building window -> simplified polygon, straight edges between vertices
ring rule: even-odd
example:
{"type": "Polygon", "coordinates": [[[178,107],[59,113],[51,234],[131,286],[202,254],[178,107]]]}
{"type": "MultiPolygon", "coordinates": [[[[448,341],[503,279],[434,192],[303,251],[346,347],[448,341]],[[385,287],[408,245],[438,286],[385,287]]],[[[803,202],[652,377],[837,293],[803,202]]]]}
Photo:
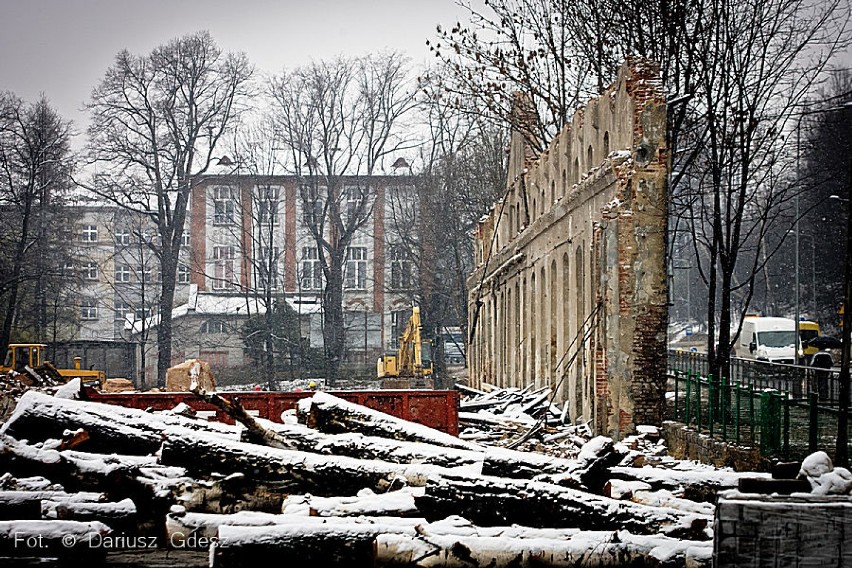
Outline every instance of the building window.
{"type": "Polygon", "coordinates": [[[96,262],[88,262],[83,264],[83,268],[82,268],[84,279],[91,281],[97,281],[99,277],[99,268],[96,262]]]}
{"type": "Polygon", "coordinates": [[[181,243],[182,247],[189,247],[191,242],[190,232],[188,230],[184,230],[182,234],[182,238],[181,243]]]}
{"type": "Polygon", "coordinates": [[[129,230],[125,228],[121,227],[116,229],[115,234],[115,243],[118,245],[126,246],[130,244],[131,240],[131,234],[129,230]]]}
{"type": "Polygon", "coordinates": [[[96,225],[85,225],[82,230],[81,238],[83,242],[98,242],[98,231],[96,225]]]}
{"type": "Polygon", "coordinates": [[[189,267],[183,264],[179,264],[177,272],[177,279],[178,283],[182,284],[186,284],[190,282],[190,271],[189,267]]]}
{"type": "Polygon", "coordinates": [[[150,308],[141,307],[137,307],[134,311],[135,318],[138,320],[146,319],[150,317],[152,312],[150,308]]]}
{"type": "Polygon", "coordinates": [[[87,298],[81,299],[81,319],[84,320],[89,320],[89,321],[98,319],[98,311],[97,304],[95,299],[87,298]]]}
{"type": "Polygon", "coordinates": [[[322,268],[318,253],[317,247],[303,247],[302,252],[302,289],[309,290],[319,290],[322,286],[322,268]]]}
{"type": "Polygon", "coordinates": [[[389,254],[391,263],[391,289],[396,290],[404,290],[411,289],[413,281],[412,274],[412,263],[409,252],[400,246],[394,246],[390,248],[389,254]]]}
{"type": "Polygon", "coordinates": [[[305,222],[306,226],[311,227],[317,227],[321,224],[323,220],[324,204],[323,200],[317,197],[318,198],[309,199],[303,203],[305,222]]]}
{"type": "Polygon", "coordinates": [[[141,282],[149,283],[153,281],[153,272],[150,267],[140,266],[137,270],[137,279],[141,282]]]}
{"type": "Polygon", "coordinates": [[[114,319],[123,321],[127,319],[127,316],[132,315],[134,311],[133,307],[129,303],[122,301],[117,300],[114,304],[114,319]]]}
{"type": "Polygon", "coordinates": [[[280,250],[278,247],[259,247],[259,256],[257,260],[258,264],[258,273],[259,287],[263,289],[273,289],[277,288],[278,272],[278,261],[280,250]]]}
{"type": "Polygon", "coordinates": [[[71,279],[75,277],[75,265],[71,262],[64,262],[62,269],[62,275],[64,278],[71,279]]]}
{"type": "Polygon", "coordinates": [[[366,289],[367,255],[367,249],[364,247],[348,247],[346,253],[346,260],[344,282],[344,288],[362,290],[366,289]]]}
{"type": "Polygon", "coordinates": [[[229,332],[228,331],[227,323],[222,320],[208,320],[203,322],[200,328],[200,333],[204,334],[225,333],[229,332]]]}
{"type": "Polygon", "coordinates": [[[365,197],[365,189],[359,186],[346,186],[344,190],[345,192],[347,203],[347,217],[350,222],[356,219],[356,215],[360,208],[365,197]]]}
{"type": "Polygon", "coordinates": [[[235,284],[234,280],[235,276],[234,268],[235,262],[235,246],[224,246],[222,247],[214,247],[214,274],[213,289],[221,290],[226,289],[233,289],[235,284]]]}
{"type": "Polygon", "coordinates": [[[214,225],[230,225],[235,223],[235,213],[238,196],[236,188],[224,187],[213,187],[213,194],[214,218],[214,225]]]}
{"type": "Polygon", "coordinates": [[[127,265],[116,265],[115,270],[115,283],[125,283],[130,282],[131,274],[131,268],[127,265]]]}
{"type": "Polygon", "coordinates": [[[279,188],[275,187],[265,187],[259,188],[258,203],[258,219],[261,224],[277,224],[278,220],[279,188]]]}

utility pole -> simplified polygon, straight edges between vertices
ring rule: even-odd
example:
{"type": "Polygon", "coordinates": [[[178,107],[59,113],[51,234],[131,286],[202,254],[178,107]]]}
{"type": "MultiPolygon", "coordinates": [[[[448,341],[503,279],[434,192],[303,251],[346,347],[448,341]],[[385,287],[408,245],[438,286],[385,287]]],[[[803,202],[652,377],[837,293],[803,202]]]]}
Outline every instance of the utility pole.
{"type": "MultiPolygon", "coordinates": [[[[849,184],[847,196],[845,200],[847,212],[844,291],[844,311],[842,319],[842,348],[839,392],[840,398],[839,402],[838,431],[836,443],[835,461],[836,465],[847,468],[849,464],[848,447],[848,421],[850,386],[850,350],[852,338],[852,298],[852,211],[850,211],[852,195],[852,156],[849,156],[849,184]]],[[[845,109],[848,116],[852,111],[852,102],[848,102],[839,109],[845,109]]],[[[852,123],[852,117],[848,117],[849,122],[852,123]]]]}

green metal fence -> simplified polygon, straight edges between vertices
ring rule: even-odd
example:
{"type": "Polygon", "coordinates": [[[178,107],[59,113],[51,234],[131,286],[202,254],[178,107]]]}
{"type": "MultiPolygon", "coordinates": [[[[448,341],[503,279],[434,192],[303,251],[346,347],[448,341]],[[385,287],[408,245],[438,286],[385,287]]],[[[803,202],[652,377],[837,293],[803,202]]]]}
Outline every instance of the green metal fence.
{"type": "Polygon", "coordinates": [[[764,456],[782,459],[800,459],[817,450],[823,450],[833,457],[836,449],[838,406],[838,388],[836,372],[822,372],[805,366],[779,365],[754,361],[733,360],[731,377],[714,378],[710,373],[706,355],[686,352],[669,352],[668,418],[683,423],[713,438],[740,446],[758,448],[764,456]]]}

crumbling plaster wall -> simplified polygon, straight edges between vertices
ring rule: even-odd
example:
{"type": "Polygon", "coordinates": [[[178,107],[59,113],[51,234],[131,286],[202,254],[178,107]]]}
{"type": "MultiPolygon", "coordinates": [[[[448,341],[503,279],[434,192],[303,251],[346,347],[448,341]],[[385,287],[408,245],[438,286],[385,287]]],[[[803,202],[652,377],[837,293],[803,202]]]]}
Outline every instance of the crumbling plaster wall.
{"type": "MultiPolygon", "coordinates": [[[[476,235],[476,269],[468,279],[471,341],[468,351],[469,376],[474,387],[487,383],[502,387],[552,388],[558,401],[566,403],[571,420],[592,421],[596,431],[617,437],[633,431],[635,424],[662,423],[665,387],[667,158],[665,137],[665,101],[656,66],[640,58],[624,62],[615,83],[602,95],[578,111],[545,152],[535,157],[518,133],[512,134],[506,195],[479,224],[476,235]]],[[[526,120],[534,120],[533,113],[526,112],[526,120]]],[[[523,99],[515,106],[523,112],[523,99]]]]}

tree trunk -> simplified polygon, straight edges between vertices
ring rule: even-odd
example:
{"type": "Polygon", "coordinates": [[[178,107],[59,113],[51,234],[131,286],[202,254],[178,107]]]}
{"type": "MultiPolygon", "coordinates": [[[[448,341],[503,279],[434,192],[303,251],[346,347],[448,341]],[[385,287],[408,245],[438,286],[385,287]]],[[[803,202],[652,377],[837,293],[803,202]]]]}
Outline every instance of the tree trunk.
{"type": "Polygon", "coordinates": [[[477,525],[492,526],[515,524],[533,527],[575,528],[586,530],[625,530],[635,534],[661,534],[705,540],[704,529],[713,519],[666,508],[650,507],[603,497],[551,484],[492,477],[466,478],[459,476],[430,477],[424,496],[415,499],[418,508],[428,520],[433,521],[452,515],[458,515],[477,525]]]}
{"type": "Polygon", "coordinates": [[[195,430],[238,439],[239,429],[216,422],[202,422],[172,414],[152,414],[141,410],[99,403],[56,398],[36,391],[28,391],[19,400],[15,411],[0,431],[14,437],[32,442],[50,439],[63,439],[66,430],[73,432],[83,428],[89,435],[88,440],[78,445],[81,449],[106,453],[146,455],[156,452],[162,443],[164,437],[169,435],[188,436],[195,430]]]}
{"type": "MultiPolygon", "coordinates": [[[[282,448],[327,455],[346,456],[363,459],[379,460],[394,463],[422,463],[447,468],[466,467],[481,469],[484,456],[481,452],[449,448],[432,444],[404,442],[386,438],[372,437],[353,432],[340,434],[326,434],[302,425],[283,424],[266,421],[257,421],[264,427],[276,433],[277,438],[285,442],[282,448]]],[[[503,461],[509,460],[504,457],[503,461]]]]}
{"type": "Polygon", "coordinates": [[[296,493],[308,493],[325,496],[342,495],[354,495],[366,487],[379,493],[397,487],[402,483],[415,487],[423,486],[429,476],[449,471],[444,469],[426,465],[396,464],[338,456],[332,457],[302,452],[265,447],[209,436],[199,436],[191,439],[176,437],[165,439],[161,452],[162,464],[184,467],[193,474],[204,476],[212,472],[223,474],[242,474],[254,481],[269,482],[280,495],[296,493]]]}
{"type": "Polygon", "coordinates": [[[623,531],[574,532],[563,537],[535,538],[519,535],[511,538],[503,536],[438,534],[430,530],[427,534],[381,534],[376,538],[374,566],[397,566],[411,568],[440,566],[444,568],[469,568],[473,566],[487,566],[491,568],[584,568],[664,566],[686,566],[710,568],[712,564],[712,543],[678,540],[660,537],[652,539],[637,537],[623,531]],[[660,545],[672,547],[663,551],[660,545]]]}
{"type": "Polygon", "coordinates": [[[97,503],[106,497],[101,493],[93,492],[67,493],[62,491],[0,491],[0,520],[42,519],[42,503],[46,501],[56,504],[79,502],[97,503]]]}
{"type": "Polygon", "coordinates": [[[336,433],[357,432],[367,435],[413,442],[423,442],[447,447],[482,452],[484,447],[428,427],[405,420],[343,400],[325,392],[316,392],[312,398],[307,422],[308,426],[327,433],[336,433]]]}
{"type": "Polygon", "coordinates": [[[326,379],[329,386],[335,386],[339,377],[339,370],[344,348],[344,339],[343,296],[343,258],[344,251],[332,251],[331,263],[328,269],[326,287],[324,291],[323,314],[323,331],[326,372],[326,379]]]}
{"type": "Polygon", "coordinates": [[[422,519],[369,518],[364,516],[361,521],[346,519],[342,521],[325,518],[315,518],[318,522],[307,522],[266,527],[234,527],[225,525],[219,527],[217,544],[211,552],[211,568],[254,568],[265,565],[273,557],[279,565],[308,566],[345,566],[349,568],[374,568],[373,554],[375,538],[381,534],[415,534],[417,524],[422,523],[422,519]]]}

